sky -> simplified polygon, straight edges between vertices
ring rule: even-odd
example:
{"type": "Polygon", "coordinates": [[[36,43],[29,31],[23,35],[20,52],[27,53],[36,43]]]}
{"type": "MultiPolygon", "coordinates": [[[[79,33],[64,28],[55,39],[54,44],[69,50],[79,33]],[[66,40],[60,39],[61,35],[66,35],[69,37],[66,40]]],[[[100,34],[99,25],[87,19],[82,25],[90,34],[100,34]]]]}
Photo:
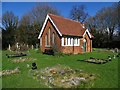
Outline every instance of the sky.
{"type": "MultiPolygon", "coordinates": [[[[46,2],[42,3],[42,2],[39,4],[48,4],[52,6],[58,10],[62,16],[67,17],[65,18],[69,18],[70,13],[70,9],[71,10],[73,5],[84,5],[86,6],[86,10],[84,11],[89,12],[87,13],[91,16],[94,16],[98,10],[99,10],[104,7],[112,6],[113,2],[46,2]]],[[[15,15],[19,17],[19,19],[26,13],[30,11],[31,9],[32,11],[32,8],[36,6],[39,2],[2,2],[2,14],[3,14],[7,11],[12,11],[15,15]]]]}

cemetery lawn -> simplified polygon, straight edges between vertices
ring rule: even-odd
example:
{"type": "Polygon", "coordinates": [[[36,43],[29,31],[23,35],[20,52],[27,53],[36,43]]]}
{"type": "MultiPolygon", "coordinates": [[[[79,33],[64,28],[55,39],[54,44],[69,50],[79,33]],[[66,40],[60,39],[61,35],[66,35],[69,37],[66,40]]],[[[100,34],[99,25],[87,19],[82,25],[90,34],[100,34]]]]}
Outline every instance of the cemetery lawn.
{"type": "MultiPolygon", "coordinates": [[[[28,53],[28,51],[26,52],[28,55],[21,58],[34,58],[36,59],[35,61],[37,65],[38,69],[42,69],[48,67],[54,66],[58,64],[64,65],[68,66],[73,69],[79,69],[85,71],[83,72],[91,73],[96,75],[96,80],[94,80],[94,84],[92,88],[118,88],[118,61],[120,58],[118,57],[112,60],[105,64],[96,64],[84,62],[80,61],[83,60],[88,59],[91,57],[102,59],[107,59],[109,54],[111,56],[115,55],[115,53],[110,52],[112,51],[107,51],[103,50],[97,51],[90,53],[81,54],[77,55],[65,55],[60,57],[56,56],[48,55],[44,55],[40,53],[36,50],[30,50],[28,53]]],[[[11,58],[7,58],[6,55],[6,54],[10,54],[15,52],[6,51],[2,51],[2,70],[7,70],[14,69],[19,66],[21,71],[19,74],[15,74],[7,76],[3,76],[2,79],[2,88],[49,88],[45,85],[41,84],[36,80],[31,77],[28,72],[30,68],[27,68],[27,64],[28,64],[32,65],[30,64],[34,61],[29,61],[18,63],[13,63],[12,60],[15,59],[20,58],[20,57],[11,58]]],[[[1,80],[1,76],[0,78],[1,80]]]]}

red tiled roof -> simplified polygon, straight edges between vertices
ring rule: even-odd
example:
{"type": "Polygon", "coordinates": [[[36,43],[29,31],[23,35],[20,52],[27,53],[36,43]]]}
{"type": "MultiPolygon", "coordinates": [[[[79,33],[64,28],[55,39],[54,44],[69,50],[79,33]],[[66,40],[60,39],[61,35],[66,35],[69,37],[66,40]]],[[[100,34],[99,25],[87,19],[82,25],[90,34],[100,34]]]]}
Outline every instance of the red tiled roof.
{"type": "Polygon", "coordinates": [[[64,35],[68,35],[77,36],[82,36],[84,33],[86,29],[81,26],[83,25],[79,22],[65,18],[63,18],[63,17],[51,14],[48,14],[53,21],[56,26],[60,32],[64,35]]]}

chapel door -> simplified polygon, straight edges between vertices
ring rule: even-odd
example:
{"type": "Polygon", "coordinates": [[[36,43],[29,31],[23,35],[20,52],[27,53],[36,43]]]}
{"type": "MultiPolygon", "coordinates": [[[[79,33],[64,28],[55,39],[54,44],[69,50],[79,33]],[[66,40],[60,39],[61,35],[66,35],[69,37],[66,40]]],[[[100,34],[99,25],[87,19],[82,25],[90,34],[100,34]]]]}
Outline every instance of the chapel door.
{"type": "Polygon", "coordinates": [[[86,40],[84,38],[83,43],[83,52],[86,52],[86,40]]]}

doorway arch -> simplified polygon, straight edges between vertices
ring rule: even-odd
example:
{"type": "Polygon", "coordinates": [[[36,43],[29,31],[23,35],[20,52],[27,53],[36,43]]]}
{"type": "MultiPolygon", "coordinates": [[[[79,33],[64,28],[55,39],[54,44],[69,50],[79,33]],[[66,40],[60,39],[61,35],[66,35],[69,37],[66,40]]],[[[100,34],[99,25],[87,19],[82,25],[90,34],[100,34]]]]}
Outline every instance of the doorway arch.
{"type": "Polygon", "coordinates": [[[86,50],[86,45],[87,43],[85,38],[83,41],[83,51],[85,54],[86,50]]]}

